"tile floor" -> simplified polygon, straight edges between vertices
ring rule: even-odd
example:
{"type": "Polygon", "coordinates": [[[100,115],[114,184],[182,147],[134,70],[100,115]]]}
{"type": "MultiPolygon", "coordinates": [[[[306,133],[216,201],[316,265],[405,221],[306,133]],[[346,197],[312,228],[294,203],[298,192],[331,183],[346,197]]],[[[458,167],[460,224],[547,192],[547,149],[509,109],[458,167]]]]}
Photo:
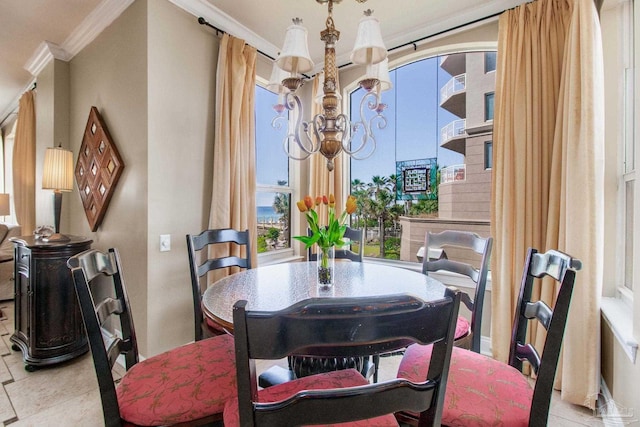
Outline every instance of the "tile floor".
{"type": "MultiPolygon", "coordinates": [[[[0,302],[0,308],[5,315],[0,321],[0,380],[2,387],[0,394],[0,421],[4,426],[9,425],[13,427],[80,426],[103,426],[101,402],[90,353],[65,363],[31,372],[25,372],[21,353],[11,350],[10,336],[14,331],[13,314],[13,302],[0,302]]],[[[578,426],[603,426],[601,420],[594,417],[589,410],[562,402],[556,394],[553,398],[549,426],[569,427],[578,426]]],[[[394,376],[399,362],[399,356],[381,358],[380,380],[384,380],[394,376]]]]}

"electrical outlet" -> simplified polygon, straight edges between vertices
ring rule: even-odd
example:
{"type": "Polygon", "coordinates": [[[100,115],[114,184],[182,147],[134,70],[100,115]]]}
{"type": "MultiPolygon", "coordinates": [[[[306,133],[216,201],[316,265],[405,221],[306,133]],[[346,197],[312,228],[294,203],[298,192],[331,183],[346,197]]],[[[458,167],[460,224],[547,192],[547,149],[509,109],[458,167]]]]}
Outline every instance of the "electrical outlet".
{"type": "Polygon", "coordinates": [[[171,236],[168,234],[163,234],[165,235],[160,235],[160,251],[162,252],[171,250],[171,236]]]}

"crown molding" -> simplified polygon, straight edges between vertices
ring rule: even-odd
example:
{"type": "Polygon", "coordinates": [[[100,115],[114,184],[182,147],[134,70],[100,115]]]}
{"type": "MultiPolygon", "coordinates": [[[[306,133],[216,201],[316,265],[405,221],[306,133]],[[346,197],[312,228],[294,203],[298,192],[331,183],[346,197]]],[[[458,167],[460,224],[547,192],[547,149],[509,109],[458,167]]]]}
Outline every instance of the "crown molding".
{"type": "Polygon", "coordinates": [[[70,60],[85,47],[90,43],[106,28],[121,15],[124,10],[133,3],[134,0],[103,0],[79,25],[60,46],[54,43],[46,41],[41,43],[24,67],[27,70],[36,77],[49,62],[54,59],[62,60],[66,62],[70,60]]]}
{"type": "Polygon", "coordinates": [[[243,39],[245,42],[259,50],[275,58],[281,49],[269,42],[247,27],[240,23],[232,17],[205,0],[167,0],[195,17],[204,17],[209,23],[233,36],[243,39]]]}
{"type": "Polygon", "coordinates": [[[100,33],[112,23],[132,4],[134,0],[103,0],[81,23],[69,36],[62,45],[67,52],[73,57],[96,38],[100,33]]]}
{"type": "Polygon", "coordinates": [[[65,61],[69,61],[71,57],[67,51],[58,45],[48,41],[43,41],[38,47],[34,53],[24,66],[25,69],[30,72],[33,76],[37,76],[48,63],[53,59],[57,59],[65,61]]]}

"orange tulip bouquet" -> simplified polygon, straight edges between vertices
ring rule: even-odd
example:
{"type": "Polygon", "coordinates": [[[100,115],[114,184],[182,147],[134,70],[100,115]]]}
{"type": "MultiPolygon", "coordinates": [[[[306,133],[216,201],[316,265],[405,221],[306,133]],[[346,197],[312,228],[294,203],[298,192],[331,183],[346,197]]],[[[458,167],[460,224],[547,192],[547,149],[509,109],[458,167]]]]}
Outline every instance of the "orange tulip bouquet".
{"type": "Polygon", "coordinates": [[[338,218],[336,217],[335,206],[335,198],[333,194],[328,196],[320,196],[316,197],[315,202],[308,194],[304,199],[297,202],[298,209],[305,214],[311,234],[310,236],[294,236],[294,238],[305,244],[305,250],[317,243],[319,248],[318,259],[318,279],[320,284],[325,285],[329,285],[333,284],[333,272],[329,262],[331,258],[330,253],[334,251],[334,246],[344,246],[343,238],[346,228],[345,222],[348,216],[355,212],[357,206],[355,197],[351,195],[348,196],[345,209],[338,218]],[[328,223],[325,227],[319,224],[318,214],[314,208],[321,204],[328,205],[328,223]]]}

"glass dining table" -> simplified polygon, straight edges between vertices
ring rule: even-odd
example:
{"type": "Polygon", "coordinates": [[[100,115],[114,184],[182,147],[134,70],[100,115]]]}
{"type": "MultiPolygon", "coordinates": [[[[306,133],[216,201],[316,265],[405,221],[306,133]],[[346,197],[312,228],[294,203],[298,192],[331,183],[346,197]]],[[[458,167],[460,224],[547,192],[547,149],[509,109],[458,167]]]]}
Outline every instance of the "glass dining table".
{"type": "MultiPolygon", "coordinates": [[[[202,300],[203,313],[228,331],[233,332],[233,306],[239,299],[248,301],[247,310],[260,311],[278,311],[300,301],[311,298],[363,297],[400,294],[408,294],[418,297],[427,302],[439,300],[444,297],[446,287],[439,281],[419,272],[383,264],[342,261],[336,261],[335,265],[336,273],[335,284],[329,289],[317,285],[317,262],[296,262],[271,265],[242,271],[218,280],[204,292],[202,300]]],[[[299,358],[294,369],[298,377],[317,371],[317,360],[323,360],[321,370],[328,370],[346,367],[362,368],[362,361],[352,366],[352,361],[333,361],[329,364],[347,363],[347,366],[326,366],[329,359],[323,353],[323,357],[299,358]]]]}

